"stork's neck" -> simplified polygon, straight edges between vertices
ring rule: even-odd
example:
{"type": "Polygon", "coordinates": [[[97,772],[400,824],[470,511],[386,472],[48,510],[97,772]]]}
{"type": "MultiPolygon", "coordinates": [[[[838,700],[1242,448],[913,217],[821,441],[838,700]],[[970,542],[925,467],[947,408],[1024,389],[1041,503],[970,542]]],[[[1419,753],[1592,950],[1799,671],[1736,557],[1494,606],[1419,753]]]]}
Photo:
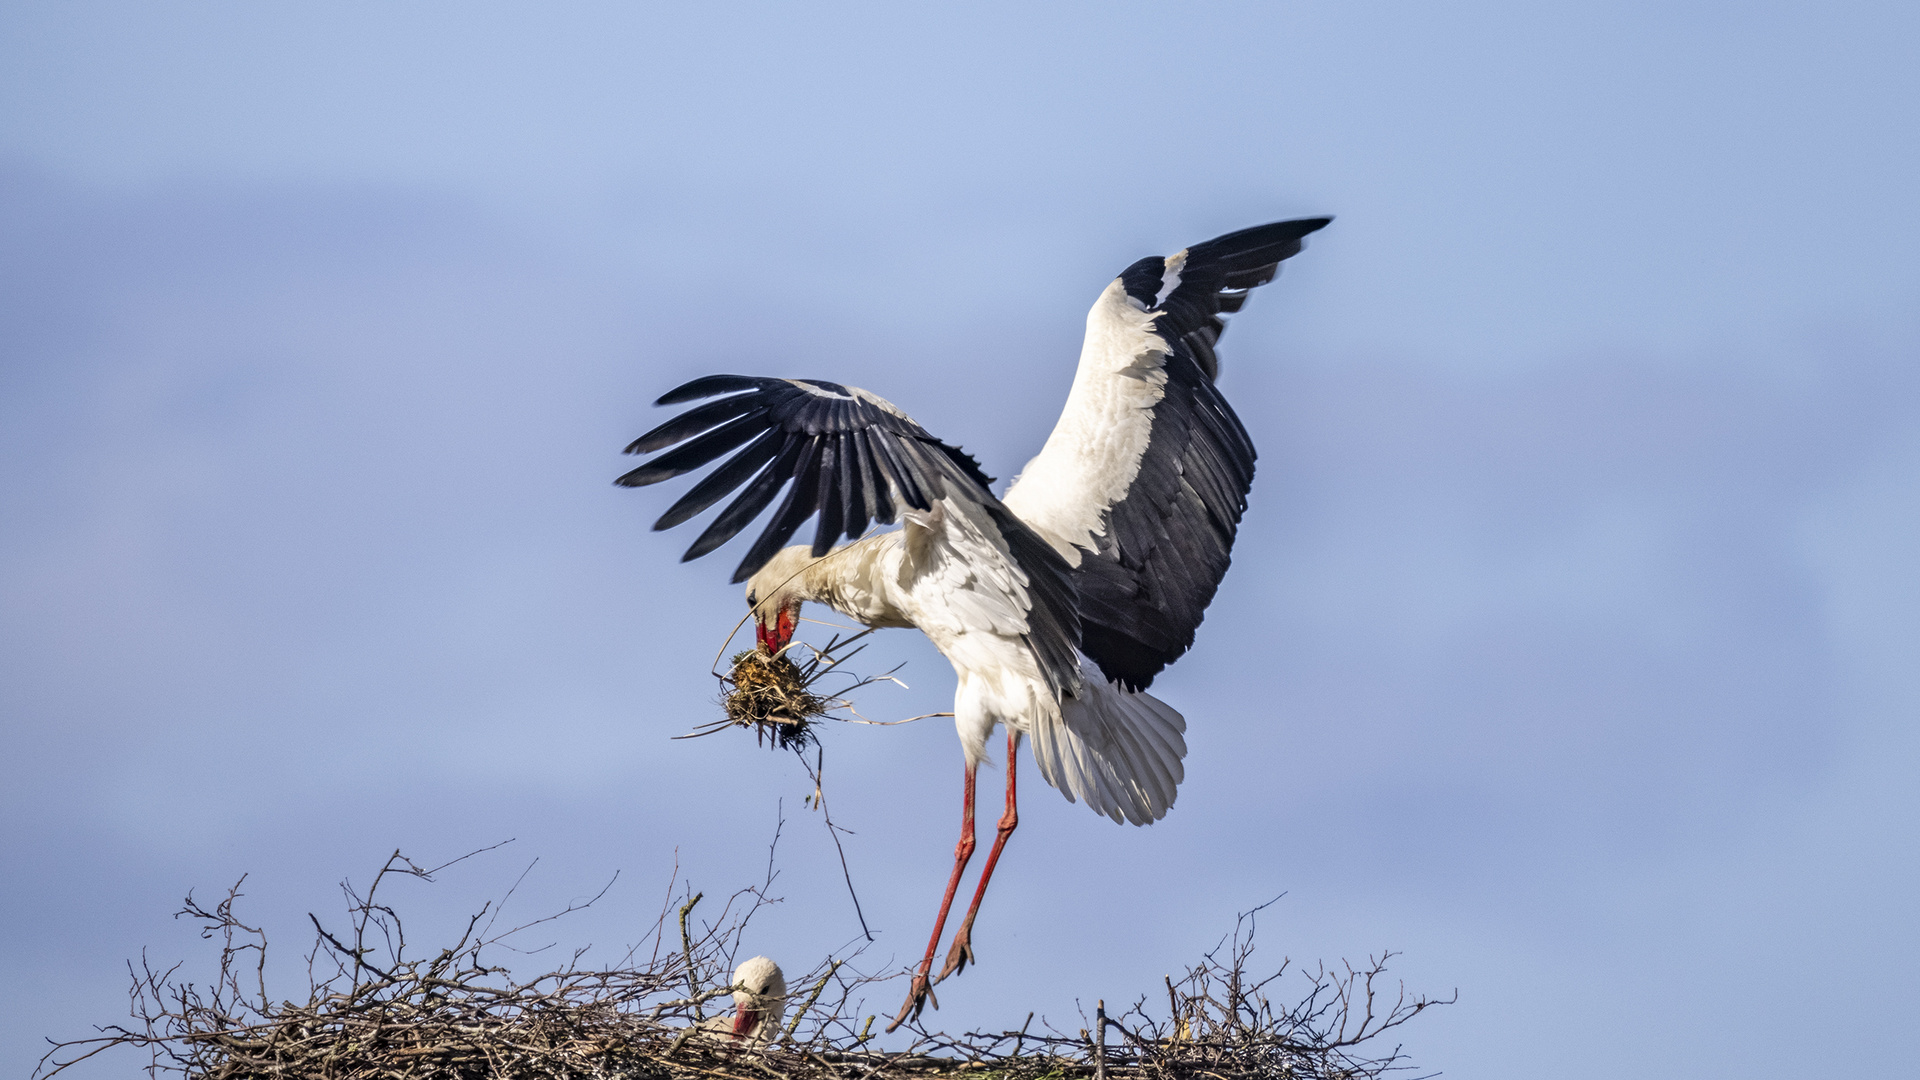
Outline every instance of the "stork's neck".
{"type": "Polygon", "coordinates": [[[800,573],[796,582],[800,598],[826,604],[838,612],[871,627],[896,627],[912,625],[895,598],[898,588],[888,567],[897,559],[890,559],[888,554],[897,552],[901,533],[894,532],[873,536],[845,546],[809,562],[800,573]]]}

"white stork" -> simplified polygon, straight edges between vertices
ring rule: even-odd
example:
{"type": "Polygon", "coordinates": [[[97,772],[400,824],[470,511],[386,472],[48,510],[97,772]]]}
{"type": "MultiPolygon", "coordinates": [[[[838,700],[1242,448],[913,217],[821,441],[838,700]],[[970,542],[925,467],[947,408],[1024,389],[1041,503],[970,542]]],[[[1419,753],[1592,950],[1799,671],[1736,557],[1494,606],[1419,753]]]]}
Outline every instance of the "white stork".
{"type": "Polygon", "coordinates": [[[714,1017],[701,1022],[700,1029],[705,1035],[742,1042],[757,1049],[767,1046],[779,1035],[785,1012],[788,992],[783,973],[777,963],[764,956],[755,956],[738,965],[733,977],[735,1012],[733,1017],[714,1017]]]}
{"type": "Polygon", "coordinates": [[[618,479],[623,486],[653,485],[733,454],[668,509],[653,528],[678,526],[746,485],[688,549],[683,561],[707,554],[738,534],[792,481],[773,517],[738,566],[762,647],[775,652],[790,640],[803,601],[820,602],[869,627],[917,627],[951,661],[957,674],[954,717],[965,756],[963,828],[931,940],[893,1029],[923,1008],[931,987],[974,960],[969,933],[995,864],[1018,821],[1014,757],[1024,734],[1042,776],[1067,797],[1117,821],[1145,825],[1165,816],[1183,778],[1185,720],[1145,691],[1159,672],[1186,651],[1225,571],[1254,470],[1253,443],[1218,389],[1215,345],[1229,314],[1330,218],[1310,218],[1254,227],[1132,264],[1102,292],[1090,311],[1079,365],[1061,417],[1041,451],[1000,499],[974,458],[932,436],[898,408],[865,390],[817,380],[715,374],[676,387],[655,404],[672,405],[716,397],[634,440],[626,453],[666,451],[618,479]],[[975,846],[975,776],[996,725],[1007,728],[1006,808],[971,903],[937,978],[930,971],[953,899],[975,846]],[[818,514],[812,544],[782,548],[806,519],[818,514]],[[867,536],[870,524],[903,527],[867,536]]]}

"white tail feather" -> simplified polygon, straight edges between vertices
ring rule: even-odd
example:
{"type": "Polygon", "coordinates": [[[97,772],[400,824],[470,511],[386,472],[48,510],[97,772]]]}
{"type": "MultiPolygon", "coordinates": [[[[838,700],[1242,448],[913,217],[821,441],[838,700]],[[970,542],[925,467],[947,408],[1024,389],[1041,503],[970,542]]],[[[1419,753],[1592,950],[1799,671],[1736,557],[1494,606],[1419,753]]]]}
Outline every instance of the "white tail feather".
{"type": "Polygon", "coordinates": [[[1147,693],[1133,693],[1106,679],[1094,664],[1083,656],[1081,662],[1084,682],[1081,696],[1062,700],[1059,719],[1049,717],[1036,724],[1031,732],[1032,753],[1044,778],[1071,801],[1084,801],[1096,812],[1118,821],[1142,825],[1161,819],[1176,800],[1178,786],[1184,778],[1185,720],[1178,712],[1147,693]]]}

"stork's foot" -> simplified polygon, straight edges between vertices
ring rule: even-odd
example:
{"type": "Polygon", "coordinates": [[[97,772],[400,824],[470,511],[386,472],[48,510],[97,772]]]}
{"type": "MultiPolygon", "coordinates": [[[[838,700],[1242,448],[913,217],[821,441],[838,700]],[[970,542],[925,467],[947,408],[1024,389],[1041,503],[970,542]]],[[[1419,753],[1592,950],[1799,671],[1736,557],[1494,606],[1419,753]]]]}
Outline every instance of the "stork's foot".
{"type": "Polygon", "coordinates": [[[930,984],[924,969],[914,976],[907,999],[899,1013],[885,1030],[892,1032],[910,1019],[917,1020],[927,1003],[931,1001],[935,1009],[939,1008],[937,998],[933,995],[930,984]]]}
{"type": "Polygon", "coordinates": [[[968,918],[959,928],[954,938],[943,968],[934,982],[937,983],[961,972],[968,964],[977,962],[970,942],[971,918],[968,918]]]}

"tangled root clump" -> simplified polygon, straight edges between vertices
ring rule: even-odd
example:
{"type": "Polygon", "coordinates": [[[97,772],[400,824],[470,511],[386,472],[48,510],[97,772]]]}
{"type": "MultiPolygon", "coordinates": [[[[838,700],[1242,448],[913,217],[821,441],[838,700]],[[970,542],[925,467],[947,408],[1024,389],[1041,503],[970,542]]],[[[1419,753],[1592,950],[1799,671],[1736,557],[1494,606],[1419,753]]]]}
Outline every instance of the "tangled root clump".
{"type": "Polygon", "coordinates": [[[729,672],[721,677],[724,708],[729,725],[754,728],[757,741],[764,744],[769,740],[778,749],[804,748],[816,740],[811,725],[828,714],[836,702],[812,692],[809,687],[821,672],[815,664],[813,676],[785,655],[770,655],[757,647],[734,655],[729,672]]]}
{"type": "Polygon", "coordinates": [[[836,635],[822,647],[796,641],[772,655],[759,647],[733,654],[728,671],[713,670],[720,685],[724,718],[697,726],[679,739],[694,738],[736,728],[752,728],[759,743],[779,749],[803,750],[819,744],[817,722],[825,718],[858,723],[875,723],[859,717],[848,694],[881,681],[904,686],[891,672],[862,677],[841,666],[866,648],[861,642],[874,631],[869,629],[845,638],[836,635]],[[829,674],[842,676],[844,681],[829,691],[820,684],[829,674]]]}

